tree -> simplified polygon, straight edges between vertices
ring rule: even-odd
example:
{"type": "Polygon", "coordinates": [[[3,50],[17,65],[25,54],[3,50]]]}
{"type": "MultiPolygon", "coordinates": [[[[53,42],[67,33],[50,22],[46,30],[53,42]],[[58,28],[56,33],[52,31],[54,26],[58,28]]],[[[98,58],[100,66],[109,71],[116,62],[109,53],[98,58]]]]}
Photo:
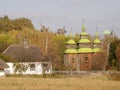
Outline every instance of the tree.
{"type": "Polygon", "coordinates": [[[10,45],[9,41],[9,37],[5,34],[0,34],[0,53],[1,53],[10,45]]]}
{"type": "Polygon", "coordinates": [[[109,67],[114,68],[116,68],[117,63],[116,59],[117,61],[116,54],[116,50],[119,43],[119,40],[117,36],[114,36],[114,38],[112,40],[111,44],[110,44],[109,57],[108,59],[109,67]]]}
{"type": "Polygon", "coordinates": [[[34,27],[31,21],[32,20],[30,20],[26,18],[21,18],[13,20],[13,22],[15,26],[16,27],[13,29],[17,30],[22,30],[24,26],[25,27],[30,28],[30,29],[34,29],[34,27]]]}
{"type": "Polygon", "coordinates": [[[0,32],[7,32],[13,29],[16,30],[21,30],[24,28],[22,27],[27,27],[33,29],[34,29],[34,27],[30,19],[24,18],[13,19],[9,19],[9,17],[7,16],[3,16],[5,17],[0,17],[0,32]]]}

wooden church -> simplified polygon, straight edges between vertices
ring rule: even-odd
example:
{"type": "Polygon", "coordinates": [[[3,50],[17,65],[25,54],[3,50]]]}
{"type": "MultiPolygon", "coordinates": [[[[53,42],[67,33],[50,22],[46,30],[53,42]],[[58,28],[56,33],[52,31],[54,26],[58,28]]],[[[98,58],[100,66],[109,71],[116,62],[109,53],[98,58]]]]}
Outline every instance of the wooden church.
{"type": "Polygon", "coordinates": [[[76,41],[75,43],[74,39],[74,35],[70,34],[69,37],[70,38],[67,42],[66,45],[66,49],[64,53],[64,62],[65,66],[68,70],[83,71],[99,70],[103,69],[102,68],[101,66],[102,62],[102,57],[101,53],[102,55],[101,41],[100,41],[98,33],[96,31],[96,34],[94,38],[94,40],[90,40],[89,37],[89,33],[88,35],[85,29],[85,25],[83,23],[82,28],[82,32],[80,33],[80,37],[77,43],[76,41]],[[96,67],[97,65],[97,69],[96,67]]]}

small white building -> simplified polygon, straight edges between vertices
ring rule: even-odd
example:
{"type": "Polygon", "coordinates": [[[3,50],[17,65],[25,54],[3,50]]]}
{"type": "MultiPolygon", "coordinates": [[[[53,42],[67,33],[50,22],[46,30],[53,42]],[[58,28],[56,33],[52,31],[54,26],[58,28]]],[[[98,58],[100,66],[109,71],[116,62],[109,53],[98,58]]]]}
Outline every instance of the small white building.
{"type": "Polygon", "coordinates": [[[4,69],[9,67],[1,58],[0,61],[0,76],[4,76],[5,74],[4,69]]]}
{"type": "Polygon", "coordinates": [[[5,73],[8,74],[44,74],[42,73],[50,74],[52,70],[52,68],[51,64],[46,57],[43,56],[40,50],[40,49],[33,45],[28,45],[26,41],[27,40],[24,40],[24,44],[23,45],[17,44],[10,45],[3,53],[5,55],[11,57],[15,60],[17,61],[10,62],[6,62],[9,67],[10,68],[5,68],[5,73]]]}
{"type": "Polygon", "coordinates": [[[13,62],[15,63],[11,62],[7,62],[7,65],[10,67],[8,68],[3,69],[5,70],[5,74],[43,74],[43,73],[47,74],[51,74],[52,73],[51,70],[52,72],[52,67],[51,67],[49,62],[13,62]]]}

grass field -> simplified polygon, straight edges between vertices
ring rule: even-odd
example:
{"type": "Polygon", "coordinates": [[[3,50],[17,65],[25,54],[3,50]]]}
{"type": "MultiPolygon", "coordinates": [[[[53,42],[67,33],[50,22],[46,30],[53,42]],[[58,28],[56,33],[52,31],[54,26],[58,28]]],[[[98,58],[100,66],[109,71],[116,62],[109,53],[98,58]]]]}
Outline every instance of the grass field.
{"type": "Polygon", "coordinates": [[[108,77],[102,76],[82,76],[84,77],[74,78],[32,78],[34,77],[30,78],[24,77],[26,78],[18,77],[4,77],[0,78],[0,90],[120,90],[120,81],[109,80],[108,77]]]}

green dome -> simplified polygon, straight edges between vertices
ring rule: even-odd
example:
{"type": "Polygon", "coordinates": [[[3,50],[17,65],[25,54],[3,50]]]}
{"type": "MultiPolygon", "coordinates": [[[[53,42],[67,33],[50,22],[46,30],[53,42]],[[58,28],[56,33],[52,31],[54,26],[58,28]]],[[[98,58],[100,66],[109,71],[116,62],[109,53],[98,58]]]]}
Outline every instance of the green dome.
{"type": "Polygon", "coordinates": [[[77,50],[75,49],[66,49],[64,53],[68,54],[71,53],[69,54],[73,53],[77,53],[77,50]]]}
{"type": "Polygon", "coordinates": [[[83,33],[82,31],[80,35],[88,35],[85,31],[83,33]]]}
{"type": "Polygon", "coordinates": [[[94,47],[93,52],[101,52],[102,51],[101,48],[95,48],[94,47]]]}
{"type": "Polygon", "coordinates": [[[78,53],[92,53],[94,51],[90,48],[80,48],[79,50],[78,48],[78,53]]]}
{"type": "Polygon", "coordinates": [[[92,42],[88,39],[81,39],[77,42],[80,43],[89,43],[92,42]]]}
{"type": "Polygon", "coordinates": [[[95,39],[94,42],[96,44],[100,44],[102,42],[98,39],[95,39]]]}
{"type": "Polygon", "coordinates": [[[73,45],[77,43],[75,41],[71,39],[72,40],[70,40],[66,43],[70,45],[72,44],[73,45]]]}
{"type": "Polygon", "coordinates": [[[111,31],[110,30],[106,30],[105,29],[104,34],[107,35],[111,34],[111,31]]]}

